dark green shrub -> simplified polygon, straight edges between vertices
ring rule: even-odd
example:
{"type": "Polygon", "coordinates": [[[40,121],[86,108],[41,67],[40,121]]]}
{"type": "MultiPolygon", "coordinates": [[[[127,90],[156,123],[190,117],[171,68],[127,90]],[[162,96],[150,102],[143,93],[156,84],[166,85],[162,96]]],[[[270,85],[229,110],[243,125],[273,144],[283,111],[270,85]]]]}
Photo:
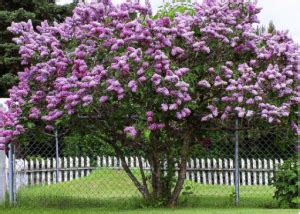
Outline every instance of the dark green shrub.
{"type": "Polygon", "coordinates": [[[300,167],[299,162],[297,158],[292,158],[287,160],[280,166],[278,171],[276,172],[274,177],[273,184],[275,186],[276,190],[274,196],[278,201],[280,206],[284,208],[289,207],[296,207],[300,205],[300,199],[299,194],[300,186],[299,175],[300,167]]]}

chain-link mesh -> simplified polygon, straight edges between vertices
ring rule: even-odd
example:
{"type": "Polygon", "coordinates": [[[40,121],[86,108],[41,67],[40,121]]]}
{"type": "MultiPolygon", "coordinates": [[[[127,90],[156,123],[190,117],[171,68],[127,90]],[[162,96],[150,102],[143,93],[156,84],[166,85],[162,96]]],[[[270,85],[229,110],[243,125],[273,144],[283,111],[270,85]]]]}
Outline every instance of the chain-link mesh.
{"type": "MultiPolygon", "coordinates": [[[[30,143],[15,146],[14,153],[14,187],[17,206],[72,207],[118,207],[123,208],[127,206],[139,207],[144,203],[141,195],[123,169],[121,161],[109,146],[101,143],[87,142],[83,139],[76,142],[66,138],[59,138],[58,149],[56,151],[56,143],[54,135],[43,143],[34,141],[32,135],[30,143]]],[[[193,144],[187,166],[186,179],[183,190],[179,199],[179,204],[189,204],[195,206],[224,206],[233,205],[236,197],[235,172],[235,144],[236,140],[234,131],[215,131],[193,144]]],[[[289,130],[283,128],[265,129],[240,130],[238,143],[239,151],[239,194],[240,206],[275,206],[277,202],[273,198],[275,188],[272,185],[272,178],[278,169],[278,165],[296,154],[296,141],[293,134],[289,134],[289,130]]],[[[148,161],[143,157],[139,158],[135,155],[128,154],[125,159],[133,174],[141,181],[140,165],[144,170],[150,186],[150,177],[151,167],[148,161]]],[[[178,167],[176,172],[178,176],[178,167]]]]}

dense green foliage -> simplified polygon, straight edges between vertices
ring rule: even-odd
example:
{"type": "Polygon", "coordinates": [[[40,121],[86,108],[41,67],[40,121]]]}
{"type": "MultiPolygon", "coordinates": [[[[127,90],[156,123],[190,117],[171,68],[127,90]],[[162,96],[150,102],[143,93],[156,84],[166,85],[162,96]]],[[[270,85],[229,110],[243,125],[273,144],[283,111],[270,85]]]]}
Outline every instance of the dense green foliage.
{"type": "Polygon", "coordinates": [[[13,35],[7,29],[11,24],[13,22],[27,21],[30,18],[35,26],[44,20],[48,20],[50,22],[56,21],[60,22],[63,21],[64,17],[69,16],[74,6],[73,4],[62,6],[55,5],[53,0],[8,0],[0,0],[0,97],[8,97],[8,90],[11,86],[16,84],[17,80],[17,73],[22,70],[21,60],[18,53],[19,46],[12,41],[13,35]]]}
{"type": "Polygon", "coordinates": [[[274,185],[276,189],[274,197],[278,200],[281,207],[299,207],[300,203],[299,190],[300,192],[300,183],[299,178],[300,168],[299,161],[297,158],[293,158],[284,162],[284,164],[280,167],[279,171],[275,174],[274,181],[274,185]]]}

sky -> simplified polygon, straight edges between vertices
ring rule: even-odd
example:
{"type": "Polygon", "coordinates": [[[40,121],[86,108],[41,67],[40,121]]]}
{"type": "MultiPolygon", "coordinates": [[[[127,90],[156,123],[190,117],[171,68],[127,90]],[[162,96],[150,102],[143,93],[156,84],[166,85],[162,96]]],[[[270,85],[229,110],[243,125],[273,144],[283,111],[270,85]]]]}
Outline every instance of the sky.
{"type": "MultiPolygon", "coordinates": [[[[261,24],[268,26],[269,22],[272,20],[278,30],[289,30],[289,34],[299,45],[300,43],[300,0],[258,0],[258,6],[264,8],[259,16],[260,21],[261,19],[261,24]]],[[[154,13],[159,6],[163,4],[163,0],[150,0],[154,13]]],[[[57,4],[63,4],[72,2],[72,0],[57,0],[57,4]]],[[[112,2],[118,4],[126,0],[112,0],[112,2]]],[[[143,0],[140,1],[143,2],[143,0]]]]}
{"type": "Polygon", "coordinates": [[[5,98],[0,98],[0,111],[7,111],[8,109],[6,103],[7,99],[5,98]]]}

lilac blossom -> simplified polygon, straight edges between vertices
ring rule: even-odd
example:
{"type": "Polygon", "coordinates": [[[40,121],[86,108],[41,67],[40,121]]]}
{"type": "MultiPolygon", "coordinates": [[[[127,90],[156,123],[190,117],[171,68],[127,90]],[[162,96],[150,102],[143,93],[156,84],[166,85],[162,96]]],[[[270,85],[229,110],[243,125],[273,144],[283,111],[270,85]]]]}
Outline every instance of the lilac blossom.
{"type": "Polygon", "coordinates": [[[211,84],[206,80],[202,80],[197,83],[198,85],[199,86],[203,88],[210,88],[211,86],[211,84]]]}
{"type": "Polygon", "coordinates": [[[125,133],[132,137],[132,138],[136,137],[137,133],[136,129],[132,126],[128,126],[124,128],[124,133],[125,133]]]}
{"type": "MultiPolygon", "coordinates": [[[[178,14],[172,19],[165,17],[155,19],[150,17],[149,0],[146,8],[138,3],[126,2],[117,7],[107,0],[98,3],[79,5],[73,10],[73,15],[61,23],[50,24],[46,21],[34,29],[31,22],[12,23],[9,30],[18,36],[13,40],[20,46],[19,52],[22,58],[22,64],[26,67],[19,74],[19,83],[10,90],[9,112],[0,112],[0,133],[3,137],[0,142],[0,148],[4,148],[7,143],[12,142],[26,130],[23,123],[23,117],[31,121],[42,120],[50,132],[55,122],[66,116],[82,113],[82,106],[94,105],[100,111],[107,111],[106,118],[110,118],[112,112],[106,109],[130,107],[137,105],[143,112],[137,121],[144,121],[144,124],[127,126],[128,115],[124,114],[119,122],[123,123],[120,130],[114,130],[118,133],[123,132],[134,138],[139,131],[137,127],[144,125],[143,129],[158,131],[166,127],[163,115],[167,114],[174,123],[174,128],[184,126],[186,118],[192,118],[194,111],[200,114],[201,124],[219,120],[223,122],[231,117],[233,113],[244,119],[258,118],[277,125],[293,114],[292,110],[300,103],[299,47],[285,32],[278,31],[274,34],[264,33],[256,34],[257,15],[260,11],[256,4],[242,0],[226,1],[222,4],[214,0],[207,0],[194,5],[195,14],[178,14]],[[242,61],[235,61],[232,55],[244,55],[242,61]],[[212,60],[214,54],[221,53],[217,62],[212,60]],[[196,62],[200,65],[201,69],[195,69],[196,62]],[[76,47],[67,48],[76,42],[76,47]],[[93,103],[94,97],[99,100],[93,103]],[[194,30],[199,28],[200,34],[194,30]],[[211,44],[219,43],[217,47],[211,44]]],[[[298,132],[296,124],[292,123],[293,131],[298,132]]]]}

